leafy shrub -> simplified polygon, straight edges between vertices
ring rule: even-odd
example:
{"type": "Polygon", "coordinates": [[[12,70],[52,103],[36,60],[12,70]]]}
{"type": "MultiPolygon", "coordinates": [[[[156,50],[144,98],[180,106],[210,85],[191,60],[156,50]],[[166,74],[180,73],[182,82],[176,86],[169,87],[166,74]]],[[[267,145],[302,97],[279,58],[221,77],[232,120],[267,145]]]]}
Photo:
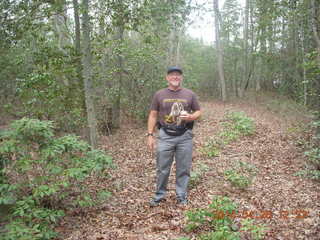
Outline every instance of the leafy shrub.
{"type": "Polygon", "coordinates": [[[194,170],[191,172],[190,176],[189,187],[192,188],[196,186],[200,181],[204,173],[209,170],[208,166],[204,164],[199,164],[201,165],[196,166],[194,170]]]}
{"type": "Polygon", "coordinates": [[[312,139],[305,144],[307,149],[304,154],[308,157],[308,162],[305,169],[298,172],[295,175],[303,176],[311,178],[311,179],[320,180],[320,149],[319,145],[320,141],[320,135],[317,135],[319,130],[316,129],[318,129],[320,125],[320,121],[315,121],[311,124],[313,129],[311,129],[314,133],[314,135],[312,139]]]}
{"type": "Polygon", "coordinates": [[[58,219],[64,215],[63,208],[91,206],[106,199],[111,193],[105,191],[99,192],[89,192],[84,185],[84,181],[89,177],[96,175],[102,177],[105,169],[112,166],[112,159],[99,150],[94,150],[85,142],[81,140],[75,135],[68,135],[61,137],[55,137],[53,129],[53,122],[40,120],[23,118],[14,122],[10,126],[11,129],[0,144],[0,158],[5,160],[6,164],[2,171],[2,182],[0,185],[0,204],[13,204],[13,212],[10,218],[10,223],[6,225],[5,231],[0,233],[0,237],[5,240],[18,239],[49,239],[56,237],[56,233],[51,229],[53,224],[57,223],[58,219]]]}
{"type": "Polygon", "coordinates": [[[234,140],[235,139],[239,136],[246,136],[251,135],[254,133],[255,129],[254,121],[250,118],[245,115],[245,113],[241,112],[231,112],[226,115],[227,121],[224,125],[225,126],[225,130],[222,135],[229,136],[230,140],[234,140]]]}
{"type": "Polygon", "coordinates": [[[251,219],[243,219],[241,222],[242,228],[241,226],[241,230],[246,232],[250,233],[251,237],[255,240],[259,240],[263,239],[263,238],[265,234],[266,229],[265,225],[260,225],[254,224],[253,220],[251,219]]]}
{"type": "Polygon", "coordinates": [[[224,172],[224,174],[226,178],[232,185],[237,187],[241,189],[245,189],[246,188],[251,184],[251,180],[246,176],[240,174],[234,170],[228,170],[224,172]]]}
{"type": "Polygon", "coordinates": [[[246,188],[250,185],[252,184],[254,176],[256,175],[257,171],[256,167],[252,164],[245,162],[241,161],[237,161],[232,169],[229,169],[224,172],[225,177],[232,185],[241,189],[245,189],[246,188]]]}
{"type": "Polygon", "coordinates": [[[234,232],[227,226],[221,226],[217,228],[216,231],[212,231],[207,234],[200,236],[200,240],[240,240],[240,235],[238,232],[234,232]]]}
{"type": "Polygon", "coordinates": [[[220,151],[220,150],[222,143],[218,141],[214,138],[212,138],[207,142],[205,143],[204,147],[201,148],[200,151],[205,154],[209,157],[215,157],[219,155],[220,151]]]}
{"type": "Polygon", "coordinates": [[[202,240],[241,240],[241,232],[249,234],[253,239],[258,240],[263,239],[266,229],[264,225],[257,225],[251,220],[243,220],[240,229],[239,227],[236,231],[234,225],[235,227],[234,219],[237,214],[237,207],[235,203],[227,197],[222,196],[218,196],[213,199],[211,204],[205,209],[196,209],[187,211],[186,215],[188,224],[187,223],[186,230],[189,231],[193,231],[197,229],[207,229],[206,233],[200,234],[197,239],[202,240]]]}
{"type": "Polygon", "coordinates": [[[203,225],[209,225],[210,227],[215,229],[219,226],[228,225],[232,223],[232,219],[230,216],[235,213],[236,209],[236,205],[228,198],[219,196],[214,198],[208,209],[197,209],[189,211],[186,213],[188,224],[186,228],[187,231],[191,231],[203,225]]]}
{"type": "Polygon", "coordinates": [[[320,170],[320,148],[313,148],[309,151],[305,152],[305,155],[307,155],[312,164],[319,170],[320,170]]]}
{"type": "Polygon", "coordinates": [[[223,131],[217,134],[217,137],[210,138],[208,142],[199,150],[205,154],[209,157],[215,157],[219,155],[221,149],[226,145],[237,139],[242,136],[246,136],[254,134],[255,130],[255,125],[253,120],[245,115],[243,112],[233,112],[226,114],[226,122],[223,123],[223,131]]]}

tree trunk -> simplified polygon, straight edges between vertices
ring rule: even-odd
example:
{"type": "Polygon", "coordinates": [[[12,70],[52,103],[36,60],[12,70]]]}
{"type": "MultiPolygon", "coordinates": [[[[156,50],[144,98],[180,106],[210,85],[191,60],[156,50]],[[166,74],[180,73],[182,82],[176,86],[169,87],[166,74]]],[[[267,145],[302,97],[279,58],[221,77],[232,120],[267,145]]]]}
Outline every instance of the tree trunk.
{"type": "Polygon", "coordinates": [[[68,17],[66,9],[66,4],[65,0],[57,0],[54,4],[56,9],[57,9],[54,15],[53,16],[53,23],[54,30],[58,40],[58,46],[60,50],[67,54],[67,53],[64,48],[65,46],[70,45],[71,41],[71,37],[67,28],[67,21],[68,17]]]}
{"type": "Polygon", "coordinates": [[[121,99],[123,80],[123,71],[124,73],[123,64],[123,59],[121,51],[122,51],[122,45],[124,41],[124,26],[123,24],[120,26],[118,26],[117,40],[119,45],[120,45],[119,50],[120,48],[119,54],[117,58],[117,77],[118,75],[117,82],[117,93],[115,101],[112,108],[112,127],[116,129],[120,127],[120,123],[121,103],[121,99]]]}
{"type": "Polygon", "coordinates": [[[219,18],[219,9],[218,0],[214,0],[213,5],[214,5],[215,19],[215,28],[216,46],[218,54],[218,68],[220,83],[221,87],[221,91],[222,101],[226,101],[227,96],[226,95],[226,87],[224,74],[223,59],[223,51],[220,40],[219,18]]]}
{"type": "MultiPolygon", "coordinates": [[[[319,32],[318,32],[320,27],[319,26],[320,19],[319,18],[320,6],[319,1],[311,0],[312,20],[312,28],[314,39],[316,43],[317,55],[317,61],[319,69],[320,67],[320,39],[319,32]]],[[[318,113],[317,120],[320,121],[320,91],[318,87],[317,91],[318,97],[317,101],[318,113]]],[[[320,126],[318,125],[316,132],[316,134],[318,138],[318,143],[320,143],[320,126]]],[[[320,86],[320,79],[318,75],[317,79],[318,83],[317,85],[320,86]]]]}
{"type": "MultiPolygon", "coordinates": [[[[56,39],[57,39],[58,45],[58,49],[64,53],[66,56],[69,53],[65,50],[66,46],[71,46],[72,42],[71,41],[71,37],[67,28],[67,21],[68,17],[66,7],[66,1],[64,0],[58,0],[53,3],[54,8],[56,9],[55,13],[52,17],[53,27],[56,39]]],[[[62,74],[59,78],[63,81],[64,86],[69,86],[70,84],[68,79],[66,75],[62,74]]]]}
{"type": "Polygon", "coordinates": [[[243,61],[243,75],[241,80],[239,84],[238,91],[239,96],[241,99],[244,95],[244,92],[245,84],[247,80],[248,76],[248,37],[249,33],[248,29],[249,15],[249,0],[246,0],[245,3],[245,13],[244,32],[244,37],[243,50],[244,54],[243,61]]]}
{"type": "Polygon", "coordinates": [[[171,16],[170,19],[171,19],[170,21],[173,26],[173,27],[170,32],[169,37],[169,45],[168,56],[167,65],[170,66],[176,66],[180,64],[179,59],[179,55],[178,57],[179,51],[179,43],[180,39],[179,34],[179,28],[178,24],[173,16],[171,16]]]}
{"type": "Polygon", "coordinates": [[[306,68],[306,61],[305,54],[306,56],[305,47],[305,33],[302,25],[302,23],[300,28],[301,30],[301,38],[302,48],[303,72],[303,92],[304,100],[303,102],[306,107],[307,104],[307,92],[308,94],[307,85],[306,68]]]}
{"type": "Polygon", "coordinates": [[[91,54],[90,35],[89,9],[89,0],[82,0],[82,13],[83,11],[82,20],[82,28],[83,36],[82,53],[83,77],[85,92],[86,107],[87,115],[87,119],[89,131],[90,139],[90,143],[93,148],[97,148],[97,143],[98,138],[97,125],[96,115],[94,103],[94,98],[92,78],[92,58],[91,54]]]}
{"type": "Polygon", "coordinates": [[[81,58],[80,60],[81,50],[80,39],[81,35],[80,30],[80,26],[79,9],[78,0],[73,0],[74,13],[75,29],[75,42],[74,44],[77,57],[77,63],[78,61],[77,68],[77,74],[80,81],[81,79],[81,58]]]}

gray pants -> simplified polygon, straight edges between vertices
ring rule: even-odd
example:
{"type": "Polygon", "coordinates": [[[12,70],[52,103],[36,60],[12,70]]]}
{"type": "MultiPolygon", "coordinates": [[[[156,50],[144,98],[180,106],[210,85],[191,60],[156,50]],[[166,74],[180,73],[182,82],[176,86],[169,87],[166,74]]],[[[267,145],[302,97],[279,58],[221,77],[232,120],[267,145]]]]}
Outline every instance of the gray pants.
{"type": "Polygon", "coordinates": [[[170,136],[165,133],[163,129],[160,129],[158,141],[157,152],[157,182],[155,200],[158,200],[164,198],[167,190],[167,186],[171,168],[174,157],[176,162],[176,194],[178,199],[185,199],[187,196],[187,188],[190,176],[190,172],[192,160],[192,142],[193,134],[191,130],[187,130],[183,135],[179,136],[170,136]]]}

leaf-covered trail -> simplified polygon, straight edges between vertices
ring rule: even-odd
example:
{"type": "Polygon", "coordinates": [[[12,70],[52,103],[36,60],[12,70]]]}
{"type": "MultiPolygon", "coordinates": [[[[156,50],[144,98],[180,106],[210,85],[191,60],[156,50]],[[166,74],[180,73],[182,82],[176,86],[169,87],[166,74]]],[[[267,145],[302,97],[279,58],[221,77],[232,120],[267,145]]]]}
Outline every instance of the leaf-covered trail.
{"type": "MultiPolygon", "coordinates": [[[[266,107],[244,103],[224,104],[217,102],[202,102],[203,114],[201,121],[195,127],[193,167],[204,163],[210,168],[203,175],[199,183],[189,191],[189,205],[185,208],[181,208],[176,205],[174,179],[174,170],[170,176],[169,189],[166,201],[156,208],[150,208],[148,203],[153,195],[155,184],[155,162],[154,157],[147,149],[146,145],[145,128],[131,126],[110,137],[104,138],[102,144],[112,155],[118,167],[111,171],[111,176],[106,182],[102,182],[89,184],[93,189],[98,186],[112,191],[113,195],[102,207],[89,209],[84,212],[69,212],[57,229],[69,240],[88,239],[92,240],[113,239],[144,240],[177,239],[183,236],[195,237],[195,234],[188,234],[182,229],[185,225],[185,212],[189,209],[200,207],[205,208],[215,195],[224,195],[236,202],[242,214],[250,213],[257,223],[264,223],[268,228],[266,239],[281,239],[285,240],[300,239],[306,239],[311,240],[320,238],[319,215],[320,206],[319,197],[319,183],[293,175],[298,171],[302,169],[305,163],[303,152],[296,143],[299,136],[295,133],[289,133],[300,120],[293,116],[289,118],[269,111],[266,107]],[[210,158],[199,152],[200,147],[212,136],[219,131],[226,111],[243,111],[249,116],[253,118],[256,124],[256,132],[254,136],[243,137],[225,147],[218,157],[210,158]],[[230,167],[232,162],[239,160],[253,164],[258,168],[258,173],[252,185],[245,191],[236,189],[224,180],[223,172],[230,167]],[[269,212],[269,216],[263,215],[265,211],[269,212]],[[302,216],[305,212],[308,216],[302,216]]],[[[240,220],[246,216],[242,215],[236,221],[240,220]]]]}

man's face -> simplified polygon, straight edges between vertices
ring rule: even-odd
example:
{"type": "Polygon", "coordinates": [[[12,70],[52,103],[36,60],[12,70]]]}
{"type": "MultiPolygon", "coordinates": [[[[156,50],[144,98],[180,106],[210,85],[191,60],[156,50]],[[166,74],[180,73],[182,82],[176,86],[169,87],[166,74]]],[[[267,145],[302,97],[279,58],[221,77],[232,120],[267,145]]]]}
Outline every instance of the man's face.
{"type": "Polygon", "coordinates": [[[171,86],[175,88],[179,87],[180,86],[183,79],[182,75],[181,73],[177,71],[174,71],[166,75],[166,79],[168,82],[169,86],[171,86]]]}

